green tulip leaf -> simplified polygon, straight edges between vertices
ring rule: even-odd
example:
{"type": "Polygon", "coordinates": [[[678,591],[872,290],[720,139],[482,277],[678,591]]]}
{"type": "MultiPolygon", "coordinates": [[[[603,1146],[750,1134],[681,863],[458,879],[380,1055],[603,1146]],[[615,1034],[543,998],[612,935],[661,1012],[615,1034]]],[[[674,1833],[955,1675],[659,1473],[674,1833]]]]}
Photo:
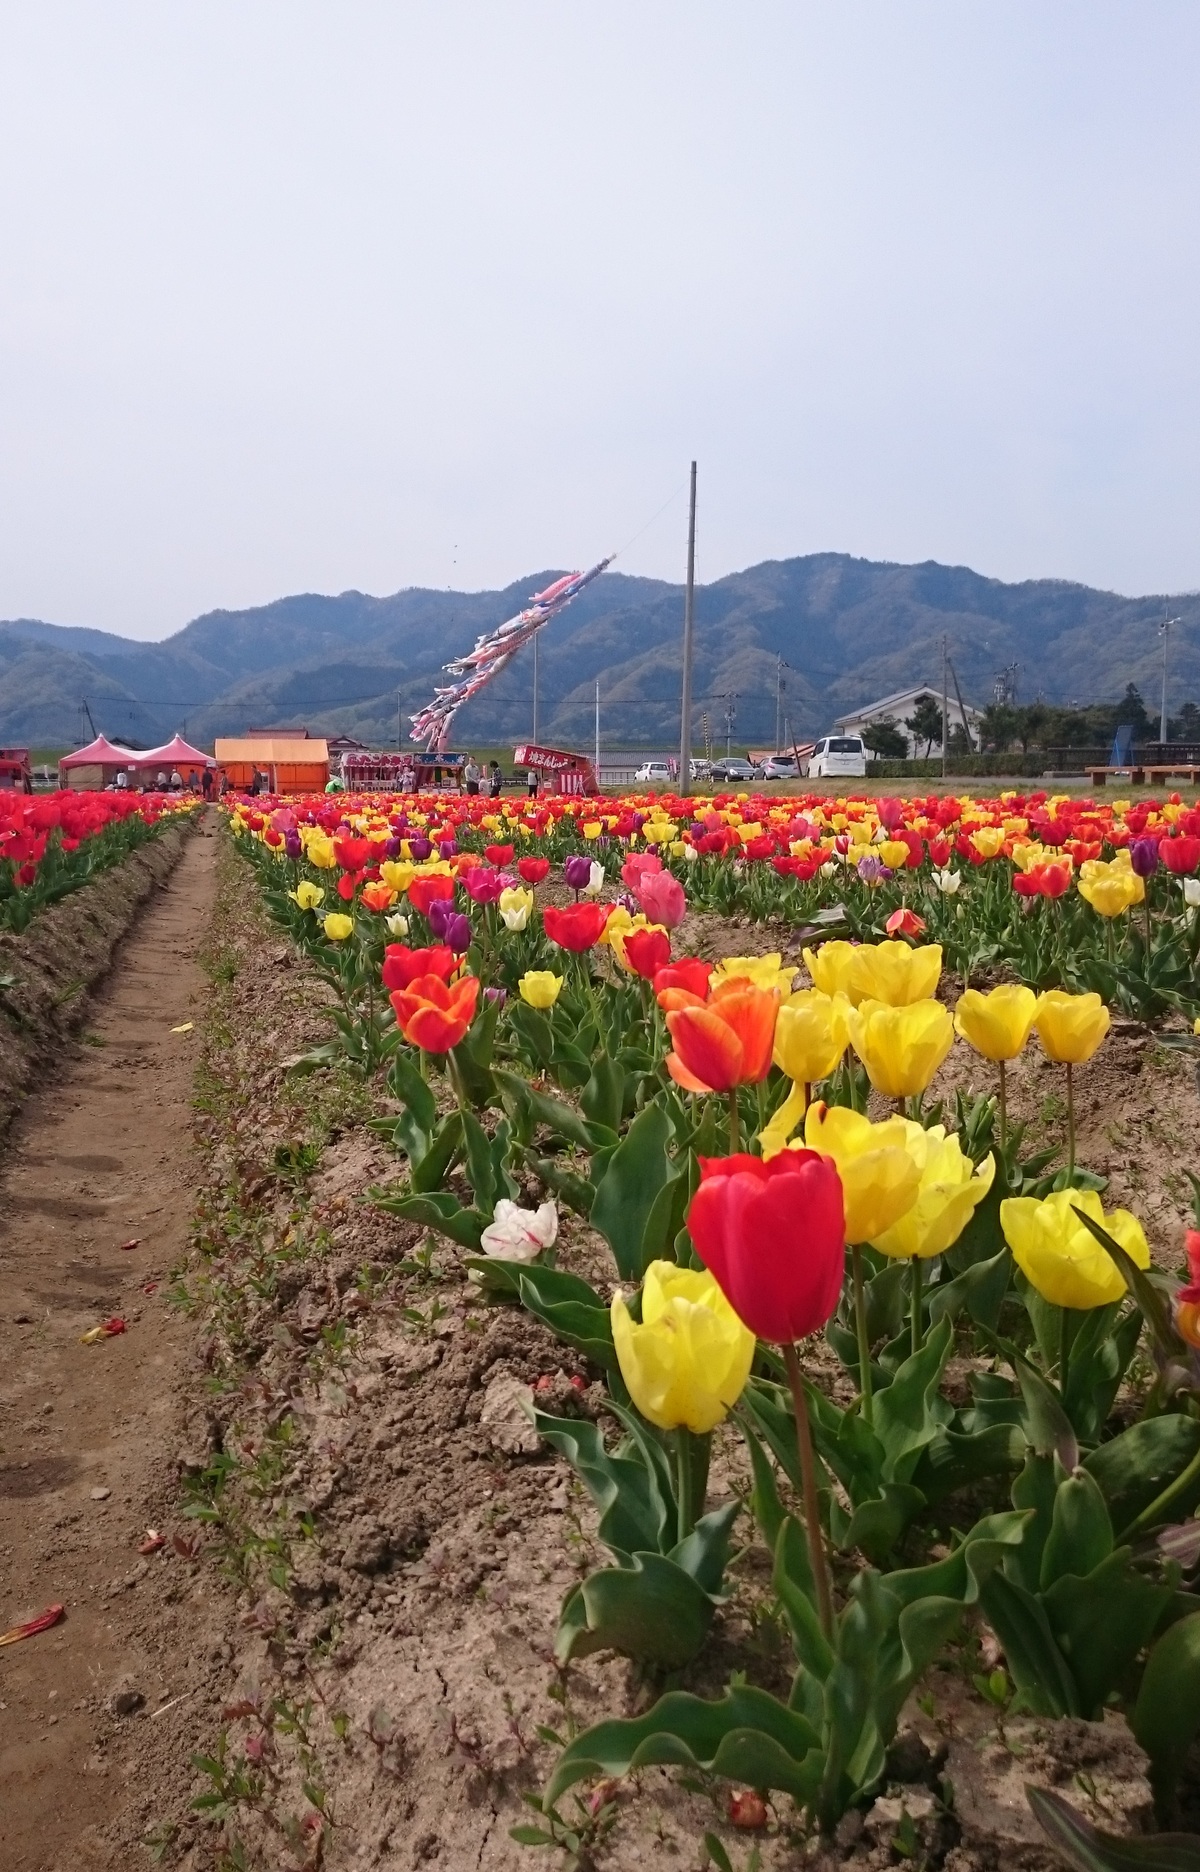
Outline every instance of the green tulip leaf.
{"type": "Polygon", "coordinates": [[[431,1137],[429,1147],[423,1157],[411,1166],[410,1181],[414,1192],[440,1192],[451,1167],[462,1148],[463,1134],[462,1112],[454,1111],[445,1118],[431,1137]]]}
{"type": "Polygon", "coordinates": [[[638,1552],[631,1557],[631,1566],[602,1569],[590,1575],[568,1597],[555,1646],[555,1659],[562,1667],[573,1658],[608,1649],[666,1670],[681,1668],[698,1654],[709,1631],[715,1607],[713,1598],[675,1561],[658,1553],[638,1552]]]}
{"type": "Polygon", "coordinates": [[[1073,1872],[1200,1872],[1200,1839],[1194,1834],[1169,1833],[1126,1839],[1093,1828],[1061,1795],[1026,1784],[1025,1791],[1029,1805],[1045,1834],[1073,1872]]]}
{"type": "Polygon", "coordinates": [[[561,1755],[544,1793],[543,1806],[553,1806],[578,1781],[605,1776],[621,1777],[639,1767],[654,1765],[679,1766],[724,1777],[757,1788],[782,1790],[803,1805],[810,1805],[819,1787],[824,1764],[819,1737],[811,1722],[761,1689],[741,1684],[713,1703],[684,1692],[670,1692],[639,1718],[604,1721],[576,1738],[561,1755]]]}
{"type": "Polygon", "coordinates": [[[1136,1520],[1146,1527],[1158,1525],[1161,1521],[1190,1513],[1200,1501],[1200,1469],[1190,1483],[1163,1505],[1163,1513],[1144,1518],[1171,1484],[1181,1479],[1200,1454],[1200,1423],[1180,1413],[1144,1419],[1093,1451],[1084,1460],[1084,1468],[1095,1478],[1105,1498],[1118,1536],[1136,1520]]]}
{"type": "Polygon", "coordinates": [[[670,1551],[668,1558],[680,1569],[694,1579],[704,1592],[715,1598],[720,1594],[730,1549],[732,1530],[741,1506],[740,1502],[734,1501],[701,1517],[689,1534],[670,1551]]]}
{"type": "Polygon", "coordinates": [[[660,1190],[673,1173],[666,1149],[671,1135],[670,1120],[660,1104],[647,1105],[630,1126],[625,1137],[612,1153],[598,1185],[590,1217],[593,1226],[605,1237],[613,1251],[621,1280],[638,1282],[643,1276],[643,1244],[648,1222],[660,1190]]]}
{"type": "Polygon", "coordinates": [[[957,1276],[934,1287],[929,1296],[929,1313],[932,1324],[946,1316],[953,1322],[964,1308],[976,1323],[995,1329],[1011,1279],[1013,1264],[1011,1254],[1005,1245],[989,1259],[972,1262],[957,1276]]]}
{"type": "Polygon", "coordinates": [[[1091,1718],[1099,1715],[1110,1692],[1123,1688],[1134,1667],[1139,1652],[1150,1640],[1173,1596],[1171,1586],[1156,1585],[1130,1567],[1130,1549],[1121,1547],[1085,1577],[1065,1573],[1041,1596],[1046,1616],[1060,1654],[1065,1658],[1077,1688],[1079,1714],[1091,1718]]]}
{"type": "Polygon", "coordinates": [[[623,1563],[629,1564],[635,1551],[663,1553],[669,1545],[676,1525],[674,1500],[664,1502],[657,1478],[648,1471],[643,1461],[624,1455],[612,1455],[606,1450],[598,1427],[588,1420],[554,1418],[534,1408],[533,1421],[540,1434],[570,1462],[586,1486],[600,1514],[598,1536],[623,1563]]]}
{"type": "Polygon", "coordinates": [[[1162,1809],[1168,1805],[1194,1739],[1200,1731],[1200,1611],[1172,1624],[1155,1643],[1146,1665],[1131,1723],[1136,1740],[1149,1756],[1157,1806],[1162,1809]]]}
{"type": "Polygon", "coordinates": [[[883,1476],[889,1480],[908,1481],[922,1451],[931,1441],[950,1411],[939,1392],[939,1382],[954,1339],[950,1320],[942,1319],[933,1327],[921,1349],[899,1366],[890,1384],[875,1398],[873,1430],[884,1452],[883,1476]]]}
{"type": "Polygon", "coordinates": [[[397,1051],[393,1057],[387,1080],[388,1088],[392,1095],[404,1105],[421,1132],[427,1135],[432,1134],[437,1122],[437,1105],[435,1095],[420,1071],[411,1052],[406,1049],[397,1051]]]}
{"type": "Polygon", "coordinates": [[[984,1614],[1000,1640],[1010,1672],[1026,1706],[1033,1714],[1052,1717],[1082,1715],[1078,1688],[1069,1667],[1057,1645],[1040,1598],[997,1570],[984,1584],[979,1598],[984,1614]]]}
{"type": "Polygon", "coordinates": [[[619,1131],[624,1111],[626,1080],[624,1069],[606,1052],[602,1052],[596,1057],[589,1080],[580,1093],[580,1104],[586,1118],[594,1124],[602,1125],[615,1134],[619,1131]]]}
{"type": "Polygon", "coordinates": [[[563,1341],[577,1348],[602,1369],[614,1371],[617,1363],[612,1337],[610,1311],[588,1282],[566,1271],[538,1263],[516,1263],[487,1255],[468,1260],[467,1267],[479,1272],[488,1286],[510,1294],[563,1341]]]}
{"type": "Polygon", "coordinates": [[[1051,1526],[1042,1553],[1039,1584],[1044,1592],[1065,1574],[1089,1575],[1109,1557],[1113,1549],[1112,1524],[1103,1495],[1095,1479],[1083,1468],[1059,1482],[1054,1497],[1051,1526]]]}
{"type": "Polygon", "coordinates": [[[912,1485],[920,1490],[930,1506],[935,1505],[958,1489],[992,1476],[1003,1475],[1019,1468],[1026,1449],[1025,1435],[1016,1424],[998,1423],[968,1434],[947,1426],[940,1426],[923,1451],[911,1477],[912,1485]]]}
{"type": "Polygon", "coordinates": [[[920,1488],[906,1483],[885,1482],[880,1496],[856,1504],[848,1516],[834,1495],[829,1498],[830,1533],[837,1547],[844,1553],[859,1549],[872,1564],[881,1564],[915,1518],[928,1503],[920,1488]]]}
{"type": "Polygon", "coordinates": [[[1098,1223],[1077,1206],[1073,1211],[1105,1249],[1121,1274],[1153,1333],[1160,1356],[1166,1358],[1179,1356],[1186,1349],[1174,1325],[1168,1294],[1157,1284],[1152,1271],[1139,1268],[1121,1245],[1098,1223]]]}
{"type": "Polygon", "coordinates": [[[482,1232],[489,1219],[474,1208],[465,1208],[449,1192],[417,1193],[392,1197],[382,1191],[370,1190],[368,1194],[375,1206],[391,1214],[442,1234],[473,1253],[479,1253],[482,1232]]]}

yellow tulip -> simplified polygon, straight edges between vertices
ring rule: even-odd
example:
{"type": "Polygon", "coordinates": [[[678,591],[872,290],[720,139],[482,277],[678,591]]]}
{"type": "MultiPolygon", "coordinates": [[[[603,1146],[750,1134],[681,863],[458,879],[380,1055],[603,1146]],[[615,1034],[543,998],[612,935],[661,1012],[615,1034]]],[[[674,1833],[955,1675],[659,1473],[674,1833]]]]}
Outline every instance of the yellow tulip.
{"type": "Polygon", "coordinates": [[[983,1057],[994,1062],[1011,1061],[1021,1053],[1028,1039],[1037,1012],[1037,996],[1025,985],[1003,984],[985,993],[970,988],[959,998],[954,1018],[955,1030],[983,1057]]]}
{"type": "Polygon", "coordinates": [[[856,1005],[859,995],[852,983],[852,975],[859,946],[843,940],[824,942],[816,952],[806,947],[802,951],[804,963],[816,989],[832,997],[840,993],[856,1005]]]}
{"type": "Polygon", "coordinates": [[[660,1430],[671,1430],[682,1426],[696,1434],[706,1434],[722,1421],[745,1387],[754,1356],[756,1339],[736,1315],[711,1273],[681,1268],[670,1262],[654,1261],[647,1267],[642,1290],[642,1323],[634,1322],[620,1290],[610,1303],[613,1338],[621,1373],[638,1411],[660,1430]]]}
{"type": "Polygon", "coordinates": [[[923,1094],[951,1049],[954,1036],[953,1018],[945,1007],[929,998],[899,1008],[868,1000],[847,1015],[850,1044],[866,1067],[873,1088],[886,1096],[899,1099],[923,1094]]]}
{"type": "Polygon", "coordinates": [[[321,833],[313,833],[307,840],[305,846],[305,857],[314,867],[325,870],[336,868],[337,862],[333,840],[321,833]]]}
{"type": "Polygon", "coordinates": [[[415,875],[415,867],[410,863],[394,860],[385,860],[379,867],[382,881],[400,895],[406,892],[415,875]]]}
{"type": "Polygon", "coordinates": [[[507,929],[511,931],[523,930],[534,907],[534,896],[532,891],[517,887],[508,887],[501,892],[498,902],[500,915],[507,929]]]}
{"type": "Polygon", "coordinates": [[[299,883],[295,891],[288,893],[303,911],[313,911],[323,901],[325,893],[323,888],[316,885],[310,881],[304,880],[299,883]]]}
{"type": "Polygon", "coordinates": [[[921,1178],[921,1170],[907,1146],[907,1121],[897,1117],[875,1124],[853,1109],[817,1102],[808,1110],[803,1145],[833,1159],[842,1183],[847,1243],[854,1244],[873,1241],[895,1225],[917,1199],[921,1178]]]}
{"type": "Polygon", "coordinates": [[[1041,1199],[1022,1197],[1005,1199],[1000,1206],[1001,1229],[1018,1265],[1042,1298],[1061,1307],[1084,1310],[1121,1300],[1127,1286],[1110,1255],[1073,1212],[1080,1208],[1112,1236],[1140,1269],[1150,1266],[1150,1252],[1142,1226],[1132,1213],[1119,1209],[1105,1215],[1097,1191],[1066,1188],[1041,1199]]]}
{"type": "Polygon", "coordinates": [[[342,913],[331,912],[323,918],[323,930],[329,940],[339,942],[347,940],[353,934],[354,924],[352,917],[342,913]]]}
{"type": "Polygon", "coordinates": [[[850,1006],[843,995],[829,996],[817,990],[800,990],[782,1004],[777,1015],[773,1056],[774,1062],[792,1080],[811,1084],[825,1078],[835,1070],[847,1045],[846,1018],[850,1006]]]}
{"type": "Polygon", "coordinates": [[[947,1136],[942,1125],[926,1129],[910,1122],[905,1145],[918,1166],[920,1181],[915,1202],[890,1229],[872,1239],[872,1246],[895,1258],[931,1258],[951,1247],[965,1229],[975,1209],[991,1189],[996,1165],[990,1153],[977,1167],[962,1152],[956,1133],[947,1136]]]}
{"type": "Polygon", "coordinates": [[[621,904],[612,909],[598,942],[599,946],[609,946],[620,965],[628,973],[634,973],[626,955],[624,944],[627,937],[639,931],[651,929],[659,930],[668,935],[665,926],[654,923],[642,912],[633,915],[621,904]]]}
{"type": "Polygon", "coordinates": [[[1048,990],[1039,995],[1034,1023],[1042,1046],[1048,1058],[1057,1063],[1072,1065],[1083,1063],[1092,1057],[1108,1032],[1111,1022],[1110,1014],[1097,993],[1071,994],[1061,990],[1048,990]]]}
{"type": "Polygon", "coordinates": [[[885,840],[876,848],[879,859],[893,872],[904,869],[908,864],[910,853],[908,845],[904,841],[885,840]]]}
{"type": "Polygon", "coordinates": [[[1107,919],[1123,914],[1131,905],[1145,901],[1144,880],[1132,871],[1128,850],[1122,850],[1112,862],[1094,859],[1085,861],[1079,870],[1078,887],[1080,894],[1099,915],[1107,919]]]}
{"type": "Polygon", "coordinates": [[[518,991],[522,1000],[534,1008],[545,1010],[553,1006],[561,991],[564,978],[549,970],[532,970],[526,972],[518,982],[518,991]]]}
{"type": "Polygon", "coordinates": [[[856,1003],[869,1000],[900,1008],[929,999],[936,991],[942,968],[942,947],[936,944],[913,947],[904,941],[893,940],[872,944],[862,944],[856,949],[850,977],[856,1003]]]}
{"type": "Polygon", "coordinates": [[[971,842],[984,860],[996,857],[1002,849],[1005,841],[1004,828],[992,826],[978,827],[970,835],[971,842]]]}
{"type": "Polygon", "coordinates": [[[794,966],[782,966],[782,953],[774,952],[763,956],[726,957],[717,962],[710,981],[710,994],[719,984],[736,978],[747,980],[757,987],[768,990],[778,988],[782,994],[788,994],[798,969],[794,966]]]}

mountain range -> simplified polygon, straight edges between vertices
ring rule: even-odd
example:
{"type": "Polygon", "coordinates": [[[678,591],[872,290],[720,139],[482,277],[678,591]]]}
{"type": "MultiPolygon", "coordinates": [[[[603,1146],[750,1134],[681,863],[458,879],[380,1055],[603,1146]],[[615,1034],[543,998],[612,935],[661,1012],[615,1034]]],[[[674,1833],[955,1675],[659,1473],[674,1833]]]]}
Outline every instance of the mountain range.
{"type": "MultiPolygon", "coordinates": [[[[939,685],[944,635],[966,700],[985,705],[999,669],[1016,664],[1019,700],[1077,703],[1118,698],[1132,681],[1158,711],[1163,617],[1179,618],[1170,635],[1170,706],[1200,697],[1200,594],[1130,598],[1058,579],[1003,583],[958,566],[881,563],[829,553],[761,563],[696,589],[696,735],[724,742],[726,711],[733,707],[733,744],[760,746],[774,741],[777,675],[785,683],[783,711],[796,737],[826,731],[838,714],[918,682],[939,685]]],[[[199,744],[253,727],[284,724],[394,747],[399,695],[405,717],[430,696],[445,661],[514,613],[558,572],[549,569],[500,590],[469,593],[413,588],[389,596],[301,594],[248,610],[207,612],[159,643],[27,619],[0,622],[0,743],[64,748],[92,737],[87,715],[107,735],[151,746],[180,729],[199,744]]],[[[540,737],[553,743],[591,744],[596,681],[600,682],[603,740],[608,747],[668,744],[677,732],[684,588],[662,581],[608,572],[544,631],[539,649],[540,737]]],[[[457,745],[494,745],[528,736],[532,726],[532,653],[528,649],[456,719],[457,745]]]]}

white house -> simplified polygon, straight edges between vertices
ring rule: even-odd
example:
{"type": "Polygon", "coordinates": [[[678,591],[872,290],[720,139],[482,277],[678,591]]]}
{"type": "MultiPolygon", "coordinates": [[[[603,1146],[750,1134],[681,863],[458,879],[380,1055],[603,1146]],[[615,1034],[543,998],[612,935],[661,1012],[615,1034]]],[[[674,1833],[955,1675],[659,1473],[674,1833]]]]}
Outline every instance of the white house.
{"type": "MultiPolygon", "coordinates": [[[[836,719],[835,728],[842,733],[862,735],[872,725],[889,722],[898,727],[908,740],[909,758],[925,757],[925,741],[918,742],[905,724],[925,696],[933,699],[940,712],[942,695],[930,685],[922,684],[894,693],[836,719]]],[[[973,745],[978,750],[982,711],[967,703],[960,707],[952,688],[947,703],[947,714],[950,733],[965,722],[973,745]]],[[[942,745],[936,740],[929,751],[931,756],[940,757],[942,745]]]]}

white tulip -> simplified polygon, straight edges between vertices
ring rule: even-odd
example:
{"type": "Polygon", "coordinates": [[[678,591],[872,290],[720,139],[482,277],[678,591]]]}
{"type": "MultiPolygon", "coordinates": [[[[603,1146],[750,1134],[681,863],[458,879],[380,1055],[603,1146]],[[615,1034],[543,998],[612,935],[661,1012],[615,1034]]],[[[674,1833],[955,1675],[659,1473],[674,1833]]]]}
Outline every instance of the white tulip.
{"type": "Polygon", "coordinates": [[[516,932],[522,931],[527,927],[529,913],[528,906],[523,904],[516,907],[501,910],[500,915],[507,929],[516,932]]]}
{"type": "Polygon", "coordinates": [[[591,861],[589,877],[587,884],[583,886],[582,894],[586,896],[597,896],[604,887],[606,874],[603,866],[595,861],[591,861]]]}
{"type": "Polygon", "coordinates": [[[556,1206],[553,1200],[545,1202],[536,1210],[528,1210],[503,1197],[496,1203],[493,1220],[482,1232],[480,1245],[486,1254],[502,1259],[520,1262],[531,1262],[543,1251],[553,1245],[557,1237],[558,1222],[556,1206]]]}
{"type": "Polygon", "coordinates": [[[406,916],[399,913],[392,913],[385,918],[385,925],[391,935],[397,939],[403,939],[409,933],[409,922],[406,916]]]}
{"type": "Polygon", "coordinates": [[[961,887],[962,880],[961,875],[951,869],[935,870],[933,874],[933,881],[938,891],[944,895],[955,895],[961,887]]]}
{"type": "Polygon", "coordinates": [[[1188,907],[1194,908],[1200,905],[1200,878],[1192,877],[1185,877],[1182,881],[1183,894],[1185,903],[1188,907]]]}

